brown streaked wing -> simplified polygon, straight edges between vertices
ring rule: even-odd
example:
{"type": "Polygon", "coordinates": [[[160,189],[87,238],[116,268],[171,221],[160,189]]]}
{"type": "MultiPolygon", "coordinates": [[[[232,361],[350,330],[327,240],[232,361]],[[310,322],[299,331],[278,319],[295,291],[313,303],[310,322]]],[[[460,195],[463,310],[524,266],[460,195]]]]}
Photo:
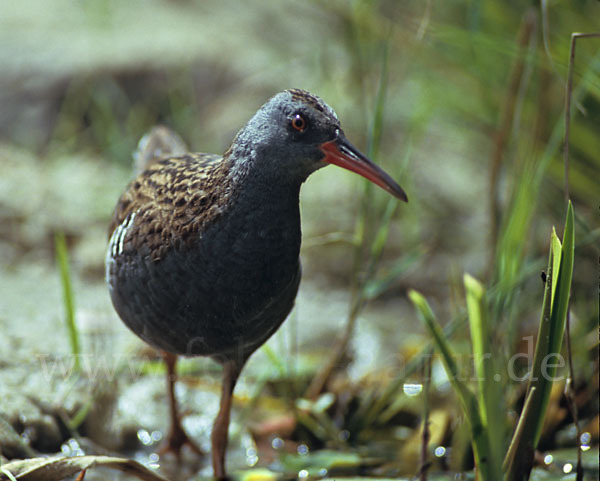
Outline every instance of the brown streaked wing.
{"type": "Polygon", "coordinates": [[[127,219],[130,214],[135,213],[133,225],[128,230],[125,242],[130,243],[137,248],[143,245],[150,249],[153,259],[159,259],[163,251],[179,240],[186,241],[220,214],[228,201],[225,194],[230,181],[230,163],[218,155],[199,153],[194,153],[176,157],[163,159],[154,163],[131,182],[117,203],[109,229],[109,238],[119,225],[127,219]]]}

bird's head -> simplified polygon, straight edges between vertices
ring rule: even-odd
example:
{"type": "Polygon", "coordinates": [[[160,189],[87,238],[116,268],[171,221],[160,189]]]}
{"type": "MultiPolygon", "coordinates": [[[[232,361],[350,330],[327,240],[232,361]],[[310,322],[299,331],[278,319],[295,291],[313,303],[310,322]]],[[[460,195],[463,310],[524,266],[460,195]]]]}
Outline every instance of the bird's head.
{"type": "Polygon", "coordinates": [[[235,144],[244,151],[243,156],[252,158],[259,170],[265,174],[269,171],[275,179],[285,178],[298,180],[302,182],[314,171],[329,164],[334,164],[363,176],[403,201],[407,201],[407,196],[401,187],[384,171],[364,155],[346,139],[335,111],[319,98],[304,90],[290,89],[276,95],[266,102],[236,137],[235,144]]]}

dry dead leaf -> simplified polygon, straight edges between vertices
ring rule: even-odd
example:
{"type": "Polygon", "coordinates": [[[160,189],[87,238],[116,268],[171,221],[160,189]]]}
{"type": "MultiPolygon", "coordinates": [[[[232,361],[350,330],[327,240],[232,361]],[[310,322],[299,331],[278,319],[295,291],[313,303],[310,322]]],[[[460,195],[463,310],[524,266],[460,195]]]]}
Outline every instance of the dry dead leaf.
{"type": "Polygon", "coordinates": [[[167,479],[152,471],[134,460],[123,458],[104,456],[81,456],[77,457],[41,458],[35,458],[10,462],[0,467],[0,481],[59,481],[69,476],[73,476],[83,470],[100,466],[115,469],[132,475],[144,481],[168,481],[167,479]]]}

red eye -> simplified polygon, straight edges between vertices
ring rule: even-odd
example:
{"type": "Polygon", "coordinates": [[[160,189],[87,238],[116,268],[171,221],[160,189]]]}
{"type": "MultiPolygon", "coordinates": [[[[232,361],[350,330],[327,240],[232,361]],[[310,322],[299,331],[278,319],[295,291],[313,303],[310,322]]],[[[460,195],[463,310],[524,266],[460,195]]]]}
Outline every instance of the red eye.
{"type": "Polygon", "coordinates": [[[305,120],[300,114],[296,114],[291,121],[291,123],[292,127],[300,132],[304,131],[306,127],[306,122],[305,120]]]}

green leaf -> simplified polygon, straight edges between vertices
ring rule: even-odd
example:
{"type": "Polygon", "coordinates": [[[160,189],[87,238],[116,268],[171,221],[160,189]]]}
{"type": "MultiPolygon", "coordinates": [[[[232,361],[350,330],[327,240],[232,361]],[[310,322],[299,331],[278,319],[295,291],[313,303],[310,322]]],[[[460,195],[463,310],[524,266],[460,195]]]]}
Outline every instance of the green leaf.
{"type": "Polygon", "coordinates": [[[555,302],[552,309],[552,315],[557,317],[551,324],[556,330],[551,332],[552,348],[552,352],[560,352],[561,348],[569,302],[574,263],[574,215],[571,202],[569,200],[561,253],[560,274],[557,280],[555,294],[555,302]]]}
{"type": "Polygon", "coordinates": [[[481,481],[489,481],[497,479],[490,458],[490,449],[488,437],[485,427],[481,421],[479,404],[476,397],[463,380],[457,368],[455,357],[441,327],[437,321],[433,312],[423,295],[411,289],[408,294],[433,339],[435,348],[439,352],[447,374],[453,388],[461,404],[462,409],[470,428],[475,461],[481,481]]]}
{"type": "Polygon", "coordinates": [[[489,461],[492,471],[498,479],[501,475],[500,466],[504,444],[504,418],[496,413],[505,412],[503,404],[502,378],[496,362],[496,354],[492,348],[492,344],[485,290],[482,284],[469,274],[464,274],[464,280],[473,354],[477,378],[478,396],[480,417],[489,443],[491,455],[489,461]]]}
{"type": "Polygon", "coordinates": [[[75,371],[80,371],[80,347],[78,331],[75,319],[75,312],[71,279],[69,265],[67,248],[64,233],[58,231],[55,235],[55,253],[60,272],[63,291],[63,300],[65,311],[65,316],[71,347],[71,353],[75,358],[74,367],[75,371]]]}
{"type": "Polygon", "coordinates": [[[574,232],[573,211],[571,202],[569,200],[562,246],[553,231],[552,247],[553,251],[553,277],[551,310],[548,326],[548,335],[546,339],[542,339],[543,344],[540,350],[541,364],[541,371],[532,373],[539,378],[539,389],[543,391],[533,445],[536,449],[542,430],[544,417],[547,406],[554,377],[556,373],[556,363],[552,362],[552,356],[560,356],[566,321],[572,278],[574,258],[574,232]],[[561,262],[556,262],[558,256],[561,262]]]}
{"type": "MultiPolygon", "coordinates": [[[[560,270],[560,264],[562,253],[562,246],[560,241],[556,233],[555,229],[553,227],[551,237],[552,263],[552,286],[556,286],[558,281],[558,277],[560,270]]],[[[551,293],[551,297],[550,308],[552,309],[554,303],[554,299],[556,290],[552,287],[551,293]]]]}
{"type": "Polygon", "coordinates": [[[559,356],[564,332],[573,272],[574,242],[574,215],[570,201],[568,205],[562,246],[554,230],[552,232],[546,285],[531,375],[528,388],[528,396],[531,408],[522,412],[505,463],[507,470],[506,481],[520,481],[523,477],[528,462],[532,462],[534,453],[540,438],[547,407],[556,370],[556,363],[552,361],[553,356],[559,356]]]}
{"type": "Polygon", "coordinates": [[[349,452],[343,452],[324,449],[305,455],[300,455],[283,453],[280,458],[280,462],[286,471],[297,473],[301,470],[306,470],[309,475],[318,475],[321,470],[334,471],[337,469],[350,468],[358,468],[361,464],[362,460],[358,454],[349,452]]]}
{"type": "Polygon", "coordinates": [[[468,274],[464,274],[464,281],[471,338],[475,368],[479,383],[480,402],[482,422],[486,425],[488,417],[484,400],[483,384],[487,381],[491,383],[492,377],[488,376],[489,366],[489,358],[491,354],[489,332],[484,303],[484,298],[485,292],[483,286],[473,277],[468,274]]]}

